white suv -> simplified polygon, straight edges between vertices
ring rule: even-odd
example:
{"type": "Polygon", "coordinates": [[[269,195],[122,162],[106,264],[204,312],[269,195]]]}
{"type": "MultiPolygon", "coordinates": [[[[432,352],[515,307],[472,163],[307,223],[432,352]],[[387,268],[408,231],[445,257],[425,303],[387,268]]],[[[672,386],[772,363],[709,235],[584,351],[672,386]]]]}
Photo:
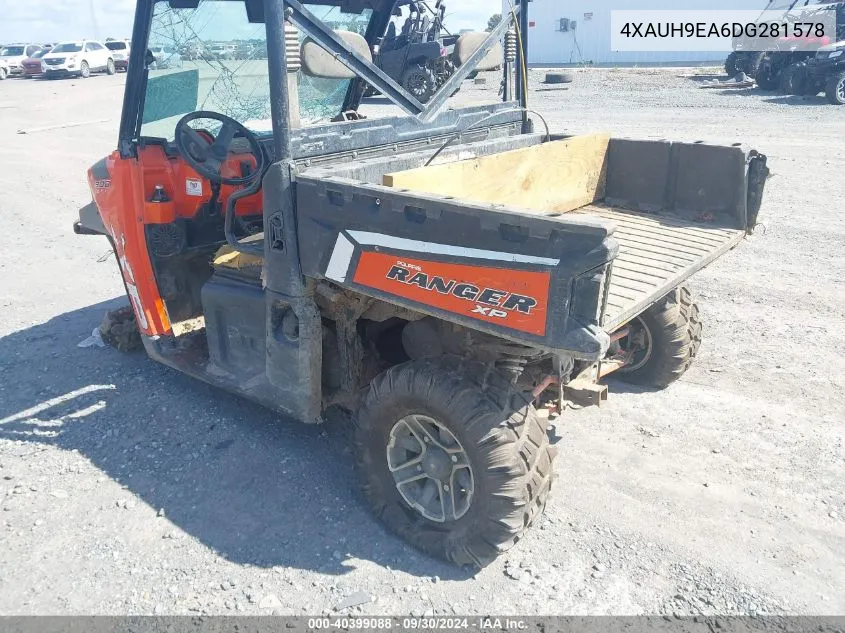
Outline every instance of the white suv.
{"type": "Polygon", "coordinates": [[[42,70],[45,78],[52,78],[60,76],[76,76],[87,78],[94,72],[105,72],[110,75],[115,74],[115,65],[112,52],[101,43],[93,40],[82,40],[59,43],[47,54],[42,57],[42,70]]]}

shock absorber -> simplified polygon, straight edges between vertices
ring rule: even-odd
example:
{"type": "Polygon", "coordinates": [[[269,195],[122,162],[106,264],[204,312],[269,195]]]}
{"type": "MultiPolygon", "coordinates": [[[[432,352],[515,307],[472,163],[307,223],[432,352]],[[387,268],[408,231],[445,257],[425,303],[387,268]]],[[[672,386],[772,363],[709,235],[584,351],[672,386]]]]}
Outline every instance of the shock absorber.
{"type": "Polygon", "coordinates": [[[517,61],[518,45],[518,39],[513,25],[505,34],[504,45],[504,63],[503,68],[504,72],[503,79],[503,97],[504,101],[509,101],[513,99],[512,83],[511,79],[513,75],[513,64],[517,61]]]}
{"type": "Polygon", "coordinates": [[[515,356],[504,356],[496,361],[495,365],[497,369],[510,376],[513,383],[517,381],[523,373],[528,363],[527,358],[515,356]]]}
{"type": "Polygon", "coordinates": [[[298,29],[291,23],[285,20],[285,52],[287,64],[287,78],[290,103],[290,127],[294,129],[301,127],[300,105],[298,79],[298,73],[301,67],[300,38],[298,29]]]}

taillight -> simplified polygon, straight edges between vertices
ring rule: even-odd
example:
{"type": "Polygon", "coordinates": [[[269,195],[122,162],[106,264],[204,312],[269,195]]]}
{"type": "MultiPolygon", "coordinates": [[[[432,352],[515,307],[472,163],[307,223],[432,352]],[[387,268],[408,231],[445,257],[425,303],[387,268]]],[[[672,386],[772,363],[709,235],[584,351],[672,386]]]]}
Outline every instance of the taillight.
{"type": "Polygon", "coordinates": [[[603,318],[606,303],[608,287],[607,282],[611,265],[607,264],[574,278],[570,314],[586,325],[601,325],[603,318]]]}

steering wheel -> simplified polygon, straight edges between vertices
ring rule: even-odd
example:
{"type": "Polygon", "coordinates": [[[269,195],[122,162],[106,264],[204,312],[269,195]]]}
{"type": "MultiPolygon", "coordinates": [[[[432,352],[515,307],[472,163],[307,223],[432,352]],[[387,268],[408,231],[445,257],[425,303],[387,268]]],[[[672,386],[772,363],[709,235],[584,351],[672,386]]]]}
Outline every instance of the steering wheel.
{"type": "Polygon", "coordinates": [[[197,173],[211,181],[233,186],[246,185],[262,175],[266,166],[266,157],[255,134],[239,122],[225,115],[210,111],[196,111],[183,117],[176,125],[175,138],[176,147],[182,157],[197,173]],[[228,157],[230,148],[237,133],[245,138],[249,144],[250,152],[256,159],[256,169],[247,176],[237,177],[222,177],[221,169],[228,157]],[[221,127],[213,141],[209,141],[208,137],[187,124],[198,119],[208,119],[220,122],[221,127]]]}

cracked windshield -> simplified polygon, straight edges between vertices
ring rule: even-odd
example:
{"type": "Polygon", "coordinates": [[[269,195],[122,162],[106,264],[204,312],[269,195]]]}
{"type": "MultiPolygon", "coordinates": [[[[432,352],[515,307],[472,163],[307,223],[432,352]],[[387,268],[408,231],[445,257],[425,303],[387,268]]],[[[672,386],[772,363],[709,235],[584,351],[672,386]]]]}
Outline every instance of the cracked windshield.
{"type": "MultiPolygon", "coordinates": [[[[270,131],[270,91],[265,24],[250,24],[243,2],[202,1],[198,9],[174,9],[165,2],[156,3],[149,44],[152,57],[141,132],[142,136],[172,139],[175,124],[182,115],[198,110],[210,110],[229,115],[257,133],[270,131]]],[[[339,114],[349,83],[349,79],[325,79],[306,76],[300,71],[294,75],[299,89],[300,114],[303,126],[324,122],[339,114]]],[[[368,9],[359,14],[345,13],[337,7],[306,5],[308,9],[333,28],[364,33],[372,13],[368,9]]],[[[298,37],[302,42],[306,35],[300,32],[298,37]]]]}

